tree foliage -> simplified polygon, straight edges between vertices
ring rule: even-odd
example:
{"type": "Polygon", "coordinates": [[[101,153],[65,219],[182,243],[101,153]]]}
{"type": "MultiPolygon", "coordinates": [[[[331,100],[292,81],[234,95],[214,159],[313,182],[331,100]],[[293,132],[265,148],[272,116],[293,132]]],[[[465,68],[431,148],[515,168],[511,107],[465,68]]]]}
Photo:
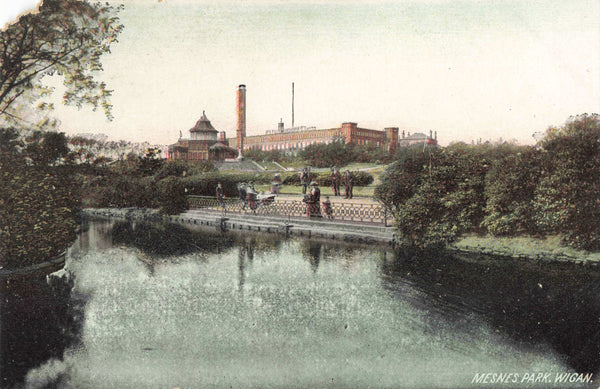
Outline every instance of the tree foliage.
{"type": "Polygon", "coordinates": [[[70,151],[68,146],[68,142],[65,133],[50,131],[35,131],[24,140],[26,141],[25,152],[37,167],[45,167],[50,165],[54,165],[59,162],[69,158],[70,151]]]}
{"type": "Polygon", "coordinates": [[[571,118],[563,127],[549,129],[546,136],[541,142],[546,166],[546,170],[535,192],[533,204],[538,228],[547,233],[563,233],[566,243],[578,248],[594,250],[600,250],[600,116],[586,114],[571,118]]]}
{"type": "Polygon", "coordinates": [[[490,149],[459,144],[440,149],[430,149],[416,154],[417,158],[408,158],[403,165],[396,165],[395,172],[383,178],[386,185],[402,185],[402,180],[408,177],[408,190],[400,190],[401,197],[386,197],[380,188],[377,192],[383,201],[388,203],[393,200],[392,208],[395,208],[398,216],[396,221],[400,238],[407,244],[420,246],[444,244],[452,241],[465,232],[476,231],[483,217],[484,197],[484,179],[490,164],[490,149]],[[390,178],[396,178],[395,182],[390,183],[390,178]]]}
{"type": "Polygon", "coordinates": [[[492,162],[492,167],[486,177],[485,194],[486,199],[485,216],[481,225],[494,235],[501,236],[506,236],[523,234],[534,235],[538,233],[535,221],[535,215],[532,203],[537,186],[544,171],[544,166],[541,152],[533,147],[516,147],[492,162]]]}
{"type": "Polygon", "coordinates": [[[298,157],[310,165],[318,168],[336,166],[341,167],[353,162],[364,162],[379,163],[388,159],[390,154],[374,144],[358,145],[351,143],[345,143],[344,138],[338,138],[327,144],[323,143],[312,144],[303,149],[298,152],[298,157]]]}
{"type": "Polygon", "coordinates": [[[76,210],[79,204],[79,195],[69,179],[69,173],[58,167],[41,168],[30,164],[26,155],[15,152],[4,151],[0,153],[0,266],[15,267],[37,263],[59,253],[68,247],[75,238],[76,224],[76,210]]]}
{"type": "MultiPolygon", "coordinates": [[[[112,118],[110,100],[111,92],[104,83],[94,79],[95,74],[102,70],[101,57],[110,51],[111,44],[116,41],[123,28],[115,15],[122,7],[113,7],[108,4],[92,3],[82,0],[44,0],[38,12],[24,15],[0,33],[0,117],[19,117],[18,112],[14,109],[15,103],[21,99],[32,101],[51,92],[42,82],[43,77],[56,74],[62,76],[66,90],[62,98],[65,104],[78,106],[89,105],[95,110],[100,106],[108,118],[112,118]]],[[[48,107],[43,102],[39,108],[48,107]]]]}
{"type": "Polygon", "coordinates": [[[399,238],[405,244],[419,246],[447,244],[465,233],[489,233],[493,235],[533,235],[560,234],[568,245],[581,249],[600,250],[600,133],[600,116],[587,114],[571,118],[564,126],[551,129],[537,147],[518,147],[507,144],[496,146],[486,145],[470,146],[458,144],[440,149],[404,150],[384,174],[375,194],[395,214],[399,238]]]}

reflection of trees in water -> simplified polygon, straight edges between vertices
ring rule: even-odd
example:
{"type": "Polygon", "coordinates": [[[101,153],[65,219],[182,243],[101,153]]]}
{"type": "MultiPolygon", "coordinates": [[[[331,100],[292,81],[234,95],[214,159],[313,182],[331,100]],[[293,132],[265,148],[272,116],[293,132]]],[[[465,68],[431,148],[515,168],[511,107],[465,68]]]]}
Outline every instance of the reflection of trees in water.
{"type": "Polygon", "coordinates": [[[56,279],[49,285],[44,276],[32,278],[1,280],[0,323],[0,388],[20,387],[27,372],[52,358],[61,359],[66,348],[74,345],[79,337],[83,320],[83,302],[73,301],[70,296],[73,283],[64,279],[56,279]]]}
{"type": "Polygon", "coordinates": [[[234,242],[239,245],[244,245],[252,248],[253,253],[262,254],[270,252],[276,252],[280,250],[284,240],[279,236],[275,234],[271,235],[259,233],[249,232],[244,233],[240,232],[232,232],[231,235],[234,242]]]}
{"type": "MultiPolygon", "coordinates": [[[[365,246],[355,245],[318,240],[302,239],[299,242],[299,250],[303,257],[308,260],[313,271],[317,271],[321,261],[329,261],[334,262],[345,268],[350,268],[360,262],[362,253],[364,254],[365,246]]],[[[380,251],[384,252],[385,248],[380,251]]]]}
{"type": "Polygon", "coordinates": [[[118,245],[126,245],[136,247],[146,254],[159,257],[184,255],[200,251],[207,252],[219,252],[233,246],[233,241],[225,235],[216,232],[194,232],[180,225],[167,223],[161,224],[135,223],[127,221],[118,221],[114,223],[110,233],[113,239],[113,244],[118,245]]]}
{"type": "Polygon", "coordinates": [[[243,289],[245,281],[246,276],[247,266],[251,265],[254,258],[254,250],[256,246],[256,238],[252,236],[238,236],[237,244],[238,246],[238,268],[239,272],[238,289],[241,294],[243,294],[243,289]]]}
{"type": "Polygon", "coordinates": [[[322,242],[310,240],[302,240],[299,245],[300,252],[304,258],[308,260],[311,267],[314,272],[318,271],[318,267],[321,260],[322,254],[322,250],[323,246],[322,242]]]}
{"type": "Polygon", "coordinates": [[[600,367],[600,272],[567,264],[523,262],[499,258],[492,261],[465,257],[461,259],[450,254],[436,253],[403,255],[382,262],[382,277],[385,287],[399,294],[399,298],[407,299],[401,292],[406,282],[426,293],[433,299],[441,301],[445,307],[454,307],[459,311],[476,312],[497,329],[518,341],[530,344],[549,344],[563,357],[565,362],[578,372],[596,373],[600,367]]]}
{"type": "Polygon", "coordinates": [[[246,233],[235,233],[233,236],[233,240],[238,249],[238,290],[243,295],[243,290],[247,272],[253,261],[256,254],[263,254],[271,252],[277,252],[281,249],[282,241],[278,236],[270,236],[262,234],[246,233]]]}
{"type": "Polygon", "coordinates": [[[254,252],[263,252],[280,249],[281,240],[267,235],[232,233],[224,233],[207,229],[197,230],[191,230],[178,224],[164,223],[165,224],[116,221],[110,231],[114,245],[126,245],[136,247],[146,254],[159,257],[178,256],[196,252],[219,253],[238,245],[243,245],[254,252]]]}

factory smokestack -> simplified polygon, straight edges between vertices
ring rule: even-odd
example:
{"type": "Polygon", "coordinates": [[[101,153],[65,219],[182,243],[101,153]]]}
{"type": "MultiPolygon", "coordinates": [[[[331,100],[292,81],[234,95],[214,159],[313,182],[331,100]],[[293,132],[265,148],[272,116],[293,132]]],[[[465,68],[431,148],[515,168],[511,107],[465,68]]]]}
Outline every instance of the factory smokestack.
{"type": "Polygon", "coordinates": [[[237,125],[237,135],[238,155],[238,159],[242,159],[243,143],[246,136],[246,85],[242,84],[238,86],[237,97],[237,114],[238,118],[237,125]]]}
{"type": "Polygon", "coordinates": [[[294,82],[292,82],[292,128],[294,128],[294,82]]]}

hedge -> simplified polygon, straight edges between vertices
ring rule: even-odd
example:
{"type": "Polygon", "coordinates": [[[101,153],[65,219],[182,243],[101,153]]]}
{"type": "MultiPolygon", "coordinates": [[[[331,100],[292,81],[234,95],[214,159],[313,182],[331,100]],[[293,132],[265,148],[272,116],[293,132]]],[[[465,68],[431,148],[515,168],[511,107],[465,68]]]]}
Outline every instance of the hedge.
{"type": "MultiPolygon", "coordinates": [[[[359,171],[352,172],[354,186],[368,186],[374,182],[373,176],[365,172],[359,171]]],[[[318,172],[320,173],[311,172],[309,175],[309,181],[316,181],[321,186],[331,186],[331,172],[318,172]]],[[[282,183],[286,185],[300,185],[300,173],[286,173],[283,177],[282,183]]],[[[343,185],[343,172],[340,172],[341,180],[339,185],[343,185]]]]}

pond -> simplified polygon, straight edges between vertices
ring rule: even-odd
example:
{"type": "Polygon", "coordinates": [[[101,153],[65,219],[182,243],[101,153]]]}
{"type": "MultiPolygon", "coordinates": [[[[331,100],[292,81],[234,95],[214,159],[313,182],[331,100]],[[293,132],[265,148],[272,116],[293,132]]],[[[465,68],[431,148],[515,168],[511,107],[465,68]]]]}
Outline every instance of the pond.
{"type": "Polygon", "coordinates": [[[599,387],[596,375],[600,369],[600,275],[598,271],[578,266],[466,257],[443,253],[399,253],[382,246],[350,246],[330,241],[285,239],[277,235],[239,234],[187,229],[176,225],[150,225],[116,221],[85,221],[83,231],[69,252],[66,271],[48,278],[17,280],[2,283],[0,370],[2,387],[117,388],[308,388],[589,387],[599,387]]]}

